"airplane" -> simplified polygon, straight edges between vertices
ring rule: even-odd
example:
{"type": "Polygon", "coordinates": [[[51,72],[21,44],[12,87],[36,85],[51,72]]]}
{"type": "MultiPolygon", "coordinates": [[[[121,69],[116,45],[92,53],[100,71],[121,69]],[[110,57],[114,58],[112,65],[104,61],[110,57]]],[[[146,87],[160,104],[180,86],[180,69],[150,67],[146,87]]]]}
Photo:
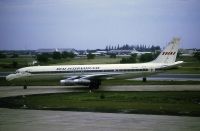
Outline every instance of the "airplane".
{"type": "Polygon", "coordinates": [[[21,68],[19,69],[13,74],[6,76],[6,80],[9,81],[19,78],[26,78],[26,77],[30,78],[34,76],[37,77],[47,76],[58,75],[63,77],[63,79],[59,81],[61,85],[82,85],[89,86],[90,89],[98,89],[101,84],[101,80],[112,77],[114,78],[118,76],[129,75],[135,75],[142,74],[144,79],[146,73],[147,74],[151,74],[161,70],[164,69],[164,70],[178,65],[184,62],[182,61],[175,61],[179,47],[180,39],[178,38],[173,38],[172,40],[166,47],[159,55],[155,60],[148,62],[144,63],[128,64],[112,64],[80,65],[66,65],[44,66],[33,66],[21,68]]]}
{"type": "Polygon", "coordinates": [[[139,55],[153,53],[151,52],[142,52],[138,51],[134,48],[131,53],[131,54],[135,54],[139,55]]]}

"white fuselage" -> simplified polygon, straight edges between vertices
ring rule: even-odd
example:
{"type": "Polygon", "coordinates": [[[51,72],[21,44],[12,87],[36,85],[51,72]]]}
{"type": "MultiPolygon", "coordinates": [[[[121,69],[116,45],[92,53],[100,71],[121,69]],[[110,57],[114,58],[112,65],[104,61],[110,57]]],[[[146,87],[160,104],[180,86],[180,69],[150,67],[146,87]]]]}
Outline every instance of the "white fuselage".
{"type": "Polygon", "coordinates": [[[41,75],[47,75],[51,74],[60,75],[66,75],[64,76],[71,75],[81,74],[83,75],[87,74],[102,73],[110,73],[114,74],[114,73],[118,74],[122,73],[136,73],[149,72],[153,72],[158,69],[161,69],[173,66],[178,64],[181,62],[176,62],[172,64],[160,63],[146,63],[128,64],[107,64],[89,65],[67,65],[49,66],[34,66],[22,68],[17,70],[15,74],[11,74],[6,77],[7,80],[11,80],[17,78],[28,76],[41,75]]]}

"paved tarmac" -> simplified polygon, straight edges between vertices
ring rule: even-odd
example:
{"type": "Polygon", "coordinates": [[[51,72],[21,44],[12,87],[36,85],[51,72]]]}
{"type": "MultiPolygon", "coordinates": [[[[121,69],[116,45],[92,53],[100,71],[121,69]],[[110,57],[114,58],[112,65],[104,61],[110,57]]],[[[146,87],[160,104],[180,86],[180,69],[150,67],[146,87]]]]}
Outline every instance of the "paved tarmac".
{"type": "Polygon", "coordinates": [[[0,86],[0,97],[16,96],[21,95],[39,94],[49,93],[53,93],[70,92],[77,92],[85,89],[85,90],[88,88],[84,87],[80,87],[82,88],[76,87],[72,87],[56,86],[27,86],[27,89],[23,89],[23,86],[0,86]]]}
{"type": "Polygon", "coordinates": [[[0,108],[0,131],[200,131],[200,117],[186,117],[174,116],[152,115],[147,115],[127,114],[105,113],[78,112],[62,111],[52,111],[30,110],[24,110],[4,109],[0,108]]]}

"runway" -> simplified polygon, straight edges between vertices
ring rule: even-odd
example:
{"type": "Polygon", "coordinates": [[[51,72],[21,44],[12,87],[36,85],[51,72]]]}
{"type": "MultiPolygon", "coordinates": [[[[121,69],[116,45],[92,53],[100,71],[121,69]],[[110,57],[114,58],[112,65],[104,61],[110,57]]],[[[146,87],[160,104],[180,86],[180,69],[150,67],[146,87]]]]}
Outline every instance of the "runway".
{"type": "Polygon", "coordinates": [[[105,113],[78,112],[62,111],[51,111],[29,110],[25,110],[3,109],[0,108],[0,130],[3,131],[62,131],[127,131],[157,131],[200,131],[200,117],[187,117],[173,116],[151,115],[147,115],[127,114],[105,113]]]}
{"type": "MultiPolygon", "coordinates": [[[[128,114],[112,113],[103,113],[83,112],[61,111],[28,110],[16,109],[12,109],[0,108],[0,130],[3,131],[28,131],[44,131],[48,130],[69,131],[103,131],[121,131],[128,130],[151,131],[155,130],[160,131],[166,130],[175,131],[186,131],[190,130],[195,131],[200,131],[200,117],[192,117],[157,115],[128,114]]],[[[0,86],[0,97],[4,97],[20,95],[37,94],[48,93],[65,92],[69,92],[88,91],[88,88],[84,87],[74,87],[52,86],[30,86],[25,90],[20,86],[0,86]]],[[[174,91],[172,90],[181,91],[189,90],[192,91],[200,91],[199,85],[138,85],[136,86],[103,86],[98,90],[111,91],[174,91]]]]}

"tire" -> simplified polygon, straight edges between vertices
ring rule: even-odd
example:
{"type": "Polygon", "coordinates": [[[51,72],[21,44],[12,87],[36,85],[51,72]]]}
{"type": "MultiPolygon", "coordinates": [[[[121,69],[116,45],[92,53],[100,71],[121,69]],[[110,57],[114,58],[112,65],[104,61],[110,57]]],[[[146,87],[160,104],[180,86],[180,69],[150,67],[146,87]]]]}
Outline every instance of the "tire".
{"type": "Polygon", "coordinates": [[[99,80],[92,80],[90,84],[89,85],[89,89],[98,89],[101,84],[101,81],[99,80]]]}

